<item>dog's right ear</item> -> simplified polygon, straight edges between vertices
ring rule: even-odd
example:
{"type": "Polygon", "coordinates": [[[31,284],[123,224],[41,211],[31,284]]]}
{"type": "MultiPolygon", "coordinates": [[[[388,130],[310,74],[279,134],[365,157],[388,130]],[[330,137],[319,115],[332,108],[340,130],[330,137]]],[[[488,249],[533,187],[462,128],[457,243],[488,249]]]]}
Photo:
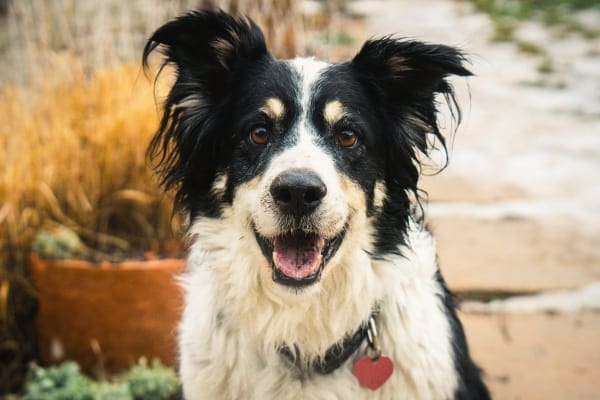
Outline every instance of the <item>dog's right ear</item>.
{"type": "Polygon", "coordinates": [[[149,55],[158,48],[164,56],[162,67],[169,65],[175,66],[176,80],[165,101],[160,125],[148,149],[148,155],[166,190],[176,188],[175,204],[189,211],[192,216],[199,214],[212,215],[218,213],[218,200],[212,190],[212,186],[219,171],[223,169],[227,159],[228,137],[215,121],[217,110],[229,93],[237,72],[242,71],[250,64],[273,59],[267,50],[262,32],[250,19],[232,16],[220,10],[191,12],[162,25],[149,39],[143,51],[143,66],[147,68],[149,55]]]}
{"type": "Polygon", "coordinates": [[[177,70],[178,79],[182,81],[191,80],[198,84],[202,85],[203,90],[211,97],[218,97],[223,94],[231,73],[246,63],[255,61],[265,57],[271,57],[266,47],[265,40],[263,34],[253,21],[247,18],[232,16],[220,10],[206,10],[190,12],[163,25],[150,37],[143,51],[143,65],[147,69],[149,56],[158,46],[165,56],[164,64],[173,64],[177,70]]]}

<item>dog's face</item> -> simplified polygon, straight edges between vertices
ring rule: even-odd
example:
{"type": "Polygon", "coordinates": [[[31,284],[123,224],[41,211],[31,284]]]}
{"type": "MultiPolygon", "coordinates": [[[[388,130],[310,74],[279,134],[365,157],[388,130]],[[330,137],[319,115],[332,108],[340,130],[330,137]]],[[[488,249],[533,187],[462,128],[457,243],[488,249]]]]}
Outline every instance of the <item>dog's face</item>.
{"type": "Polygon", "coordinates": [[[272,277],[277,283],[297,287],[311,285],[320,279],[321,273],[336,254],[354,217],[358,214],[363,216],[373,207],[375,186],[381,170],[377,163],[380,158],[376,132],[378,128],[368,119],[369,111],[361,101],[367,96],[359,84],[338,87],[328,76],[347,75],[345,80],[350,83],[349,71],[310,59],[298,59],[290,62],[270,60],[262,65],[236,89],[235,97],[241,100],[240,104],[227,106],[238,125],[231,129],[238,134],[232,145],[231,160],[223,175],[227,192],[231,193],[232,206],[237,214],[248,220],[260,249],[272,267],[272,277]]]}
{"type": "Polygon", "coordinates": [[[375,257],[399,251],[410,213],[409,193],[416,191],[418,175],[417,153],[428,153],[428,135],[434,135],[443,143],[436,121],[435,95],[440,93],[452,99],[452,91],[445,79],[449,74],[470,75],[463,65],[463,57],[456,49],[388,38],[367,42],[351,63],[328,64],[311,59],[277,60],[268,53],[261,32],[251,21],[232,17],[222,12],[199,12],[188,14],[164,25],[150,39],[144,53],[144,61],[155,47],[161,45],[167,62],[175,65],[178,77],[166,101],[163,121],[151,147],[167,187],[176,187],[178,202],[190,212],[191,218],[221,218],[225,208],[244,222],[251,235],[247,235],[261,251],[275,283],[296,288],[314,285],[338,264],[344,252],[364,251],[375,257]],[[354,240],[367,235],[367,240],[354,240]]]}

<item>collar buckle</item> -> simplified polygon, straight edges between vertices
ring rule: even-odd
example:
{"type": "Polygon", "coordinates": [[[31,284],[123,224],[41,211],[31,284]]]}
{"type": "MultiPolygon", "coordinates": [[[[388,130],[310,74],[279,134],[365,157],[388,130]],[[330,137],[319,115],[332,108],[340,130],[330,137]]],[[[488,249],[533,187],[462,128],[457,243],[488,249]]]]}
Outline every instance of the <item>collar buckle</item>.
{"type": "Polygon", "coordinates": [[[367,338],[369,347],[368,352],[371,359],[375,361],[381,356],[381,349],[379,343],[377,327],[376,320],[376,316],[374,312],[369,318],[367,326],[367,338]]]}

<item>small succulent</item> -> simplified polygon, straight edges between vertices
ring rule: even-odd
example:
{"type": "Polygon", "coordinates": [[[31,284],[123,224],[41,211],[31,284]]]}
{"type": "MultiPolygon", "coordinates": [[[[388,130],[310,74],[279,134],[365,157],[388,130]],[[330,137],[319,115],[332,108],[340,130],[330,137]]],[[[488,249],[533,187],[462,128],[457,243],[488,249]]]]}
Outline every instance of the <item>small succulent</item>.
{"type": "Polygon", "coordinates": [[[41,257],[49,259],[66,259],[75,257],[83,252],[84,246],[78,235],[70,229],[63,226],[59,226],[49,230],[43,229],[38,232],[32,244],[32,251],[41,257]]]}
{"type": "Polygon", "coordinates": [[[90,379],[82,375],[77,364],[73,362],[68,362],[56,367],[43,368],[35,365],[31,368],[29,381],[27,385],[24,400],[94,400],[94,395],[90,379]]]}
{"type": "Polygon", "coordinates": [[[171,369],[162,365],[159,360],[154,360],[150,368],[145,358],[141,358],[137,365],[133,366],[131,370],[117,378],[114,382],[95,382],[81,373],[77,364],[73,362],[66,362],[59,366],[45,368],[33,365],[30,371],[23,400],[170,400],[175,398],[179,390],[180,385],[175,372],[171,369]]]}
{"type": "Polygon", "coordinates": [[[134,400],[164,400],[173,398],[176,395],[179,388],[179,382],[175,373],[173,370],[162,365],[159,360],[154,360],[151,367],[148,367],[146,359],[142,358],[137,365],[132,368],[128,374],[126,380],[130,392],[134,400]]]}
{"type": "Polygon", "coordinates": [[[127,385],[123,383],[118,383],[100,382],[95,385],[94,392],[94,400],[133,400],[127,385]]]}

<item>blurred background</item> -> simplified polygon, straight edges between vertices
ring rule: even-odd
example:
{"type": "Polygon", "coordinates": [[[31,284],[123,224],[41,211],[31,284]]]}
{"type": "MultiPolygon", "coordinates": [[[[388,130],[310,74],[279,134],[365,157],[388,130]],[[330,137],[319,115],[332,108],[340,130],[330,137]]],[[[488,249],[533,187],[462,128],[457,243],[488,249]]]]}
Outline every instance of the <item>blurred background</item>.
{"type": "MultiPolygon", "coordinates": [[[[0,0],[0,396],[43,398],[51,390],[86,394],[82,398],[148,398],[146,387],[160,387],[162,398],[169,398],[176,385],[171,356],[133,339],[127,361],[112,359],[111,338],[105,338],[106,324],[88,338],[82,332],[98,320],[111,296],[124,305],[134,301],[116,296],[116,282],[132,281],[123,291],[146,297],[167,297],[149,293],[153,280],[147,275],[159,267],[142,265],[143,278],[98,277],[97,273],[132,269],[117,265],[124,260],[147,262],[180,258],[186,249],[179,216],[172,213],[172,198],[162,194],[145,160],[145,151],[159,119],[159,106],[169,85],[168,74],[155,85],[140,69],[141,50],[147,37],[163,22],[187,10],[213,6],[250,15],[264,30],[272,52],[282,59],[306,54],[332,61],[348,59],[370,37],[391,34],[461,47],[469,56],[475,77],[454,82],[463,110],[463,122],[454,136],[450,119],[444,114],[439,118],[451,139],[449,167],[437,175],[435,154],[421,186],[428,192],[428,224],[437,237],[442,272],[461,302],[461,313],[474,358],[484,370],[495,399],[600,399],[600,186],[597,176],[600,172],[600,0],[437,0],[418,1],[309,0],[136,0],[132,1],[52,0],[0,0]],[[88,263],[64,273],[54,264],[63,259],[81,259],[88,263]],[[79,363],[48,369],[34,366],[56,364],[72,359],[79,363]],[[85,282],[113,284],[106,289],[85,282]],[[40,267],[40,259],[53,261],[40,267]],[[157,356],[163,363],[148,361],[157,356]]],[[[175,322],[180,305],[176,299],[157,318],[175,322]]],[[[152,321],[142,323],[145,331],[166,332],[152,321]]],[[[118,316],[117,325],[131,325],[127,313],[118,316]]],[[[153,306],[143,303],[134,315],[153,306]]]]}

